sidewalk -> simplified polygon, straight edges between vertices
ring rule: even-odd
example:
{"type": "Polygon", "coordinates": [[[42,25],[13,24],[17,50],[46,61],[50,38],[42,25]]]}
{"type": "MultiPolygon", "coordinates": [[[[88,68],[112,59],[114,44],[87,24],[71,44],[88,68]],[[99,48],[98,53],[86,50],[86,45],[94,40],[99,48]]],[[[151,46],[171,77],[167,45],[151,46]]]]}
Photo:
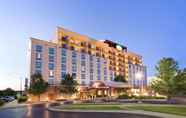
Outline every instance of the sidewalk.
{"type": "Polygon", "coordinates": [[[60,109],[53,107],[49,107],[48,110],[51,111],[56,111],[60,112],[58,111],[65,112],[98,112],[109,113],[107,112],[114,113],[122,113],[137,114],[146,115],[150,116],[154,116],[162,118],[186,118],[185,116],[180,116],[168,114],[162,113],[154,112],[139,110],[116,110],[118,111],[114,110],[101,110],[103,111],[95,110],[68,110],[60,109]]]}
{"type": "Polygon", "coordinates": [[[24,103],[17,103],[17,100],[14,100],[14,101],[6,103],[1,107],[0,108],[1,109],[14,108],[20,107],[24,107],[30,104],[24,103]]]}

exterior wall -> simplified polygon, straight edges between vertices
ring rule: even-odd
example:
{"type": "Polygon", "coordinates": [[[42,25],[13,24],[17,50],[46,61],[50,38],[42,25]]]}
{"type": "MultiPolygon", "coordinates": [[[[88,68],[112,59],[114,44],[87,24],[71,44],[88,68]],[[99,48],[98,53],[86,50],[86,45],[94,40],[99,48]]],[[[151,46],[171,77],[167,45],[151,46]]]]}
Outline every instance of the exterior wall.
{"type": "Polygon", "coordinates": [[[132,88],[137,89],[145,89],[146,85],[147,87],[147,82],[146,67],[144,66],[132,64],[129,64],[129,84],[130,84],[132,88]]]}
{"type": "Polygon", "coordinates": [[[37,72],[40,70],[43,76],[44,80],[48,81],[50,85],[51,84],[58,84],[63,77],[62,76],[62,72],[65,72],[65,74],[70,73],[68,74],[76,73],[76,75],[75,79],[81,84],[89,85],[90,81],[105,80],[110,80],[109,75],[107,75],[107,72],[109,72],[107,63],[103,63],[106,62],[106,59],[92,55],[91,55],[84,53],[79,52],[74,50],[70,50],[59,47],[57,44],[32,38],[31,41],[31,64],[30,68],[31,72],[30,71],[31,75],[37,72]],[[72,61],[73,61],[72,57],[72,53],[76,54],[74,61],[76,64],[75,69],[76,71],[74,72],[72,68],[73,64],[72,61]],[[36,49],[37,46],[41,46],[42,47],[41,52],[37,52],[36,49]],[[66,62],[65,60],[64,66],[65,64],[65,69],[61,66],[62,64],[62,58],[65,58],[66,62]],[[53,48],[54,50],[54,54],[49,54],[49,48],[53,48]],[[41,64],[41,68],[39,69],[35,66],[37,66],[36,62],[40,62],[41,64]],[[51,62],[50,61],[49,56],[53,56],[55,61],[51,62]],[[52,63],[54,65],[54,69],[50,69],[49,66],[50,63],[52,63]],[[62,57],[62,51],[63,49],[66,53],[65,56],[62,57]],[[50,77],[50,74],[53,73],[53,77],[50,77]],[[90,72],[90,68],[91,69],[93,70],[91,74],[90,72]],[[36,59],[37,55],[39,58],[39,60],[36,59]],[[82,59],[82,54],[84,57],[84,59],[82,59]],[[86,77],[82,77],[82,73],[84,76],[86,77]],[[92,58],[92,61],[89,59],[92,58]],[[84,65],[81,64],[84,63],[84,65]],[[103,72],[106,71],[106,73],[103,72]],[[92,77],[92,78],[90,77],[91,75],[92,77]],[[62,70],[64,69],[65,71],[62,70]]]}
{"type": "Polygon", "coordinates": [[[41,68],[40,70],[43,76],[43,78],[51,84],[58,84],[63,77],[63,75],[68,73],[75,76],[75,79],[81,84],[89,86],[90,82],[99,80],[104,81],[109,81],[113,80],[116,75],[122,75],[129,80],[130,84],[133,84],[134,74],[135,76],[136,70],[129,69],[129,65],[142,68],[142,72],[144,76],[143,85],[147,84],[146,83],[146,68],[142,64],[142,57],[132,52],[127,51],[127,49],[122,50],[115,47],[120,45],[113,42],[107,42],[95,40],[89,37],[72,32],[62,28],[58,28],[56,34],[56,39],[51,41],[47,41],[31,38],[30,57],[31,58],[30,62],[30,76],[38,71],[37,65],[38,67],[41,63],[41,68]],[[41,52],[36,49],[37,46],[42,46],[41,52]],[[113,47],[112,43],[117,46],[113,47]],[[35,58],[40,57],[39,60],[35,58]],[[135,73],[131,73],[135,70],[135,73]],[[52,50],[48,50],[52,48],[52,50]],[[53,65],[52,67],[51,69],[51,65],[53,65]],[[49,67],[50,64],[50,69],[49,67]]]}

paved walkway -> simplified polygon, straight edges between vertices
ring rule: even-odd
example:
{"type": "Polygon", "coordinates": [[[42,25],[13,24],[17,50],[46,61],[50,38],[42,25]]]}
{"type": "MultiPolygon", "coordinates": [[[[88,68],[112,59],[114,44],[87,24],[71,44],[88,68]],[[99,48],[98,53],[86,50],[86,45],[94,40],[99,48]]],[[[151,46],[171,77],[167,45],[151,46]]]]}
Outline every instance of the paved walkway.
{"type": "Polygon", "coordinates": [[[41,102],[27,103],[18,103],[17,100],[14,100],[14,101],[6,103],[1,107],[0,108],[1,109],[14,108],[20,107],[24,107],[30,105],[41,104],[48,103],[50,102],[41,102]]]}
{"type": "Polygon", "coordinates": [[[103,111],[95,110],[66,110],[53,107],[49,107],[48,110],[53,111],[69,112],[100,112],[107,113],[105,112],[118,113],[124,113],[139,114],[153,116],[164,118],[186,118],[185,116],[180,116],[168,114],[162,113],[154,112],[139,110],[116,110],[118,111],[114,110],[101,110],[103,111]]]}
{"type": "Polygon", "coordinates": [[[29,104],[23,103],[19,104],[21,103],[17,103],[17,100],[13,100],[15,101],[9,102],[4,104],[0,109],[10,108],[23,107],[28,105],[29,104]]]}

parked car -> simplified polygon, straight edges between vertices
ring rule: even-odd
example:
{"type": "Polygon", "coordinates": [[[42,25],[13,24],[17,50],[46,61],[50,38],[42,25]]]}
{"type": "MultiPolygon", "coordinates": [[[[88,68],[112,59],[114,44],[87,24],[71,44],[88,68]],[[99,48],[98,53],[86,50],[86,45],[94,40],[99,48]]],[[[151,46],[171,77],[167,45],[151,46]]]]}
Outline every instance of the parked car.
{"type": "Polygon", "coordinates": [[[1,97],[0,100],[7,102],[11,102],[11,101],[15,100],[15,98],[11,96],[3,96],[5,97],[1,97]]]}

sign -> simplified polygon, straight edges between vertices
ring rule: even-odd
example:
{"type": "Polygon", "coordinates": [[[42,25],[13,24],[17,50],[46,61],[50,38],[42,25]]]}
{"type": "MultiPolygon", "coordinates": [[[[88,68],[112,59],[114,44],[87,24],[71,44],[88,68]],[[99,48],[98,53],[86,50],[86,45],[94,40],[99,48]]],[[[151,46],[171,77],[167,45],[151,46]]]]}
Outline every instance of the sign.
{"type": "Polygon", "coordinates": [[[122,49],[123,48],[119,45],[116,45],[116,48],[121,51],[122,49]]]}

